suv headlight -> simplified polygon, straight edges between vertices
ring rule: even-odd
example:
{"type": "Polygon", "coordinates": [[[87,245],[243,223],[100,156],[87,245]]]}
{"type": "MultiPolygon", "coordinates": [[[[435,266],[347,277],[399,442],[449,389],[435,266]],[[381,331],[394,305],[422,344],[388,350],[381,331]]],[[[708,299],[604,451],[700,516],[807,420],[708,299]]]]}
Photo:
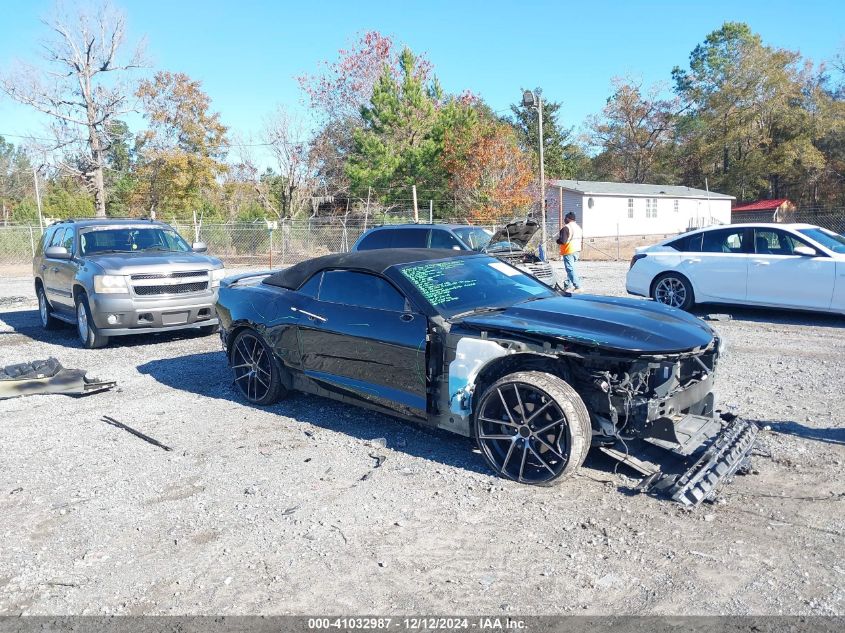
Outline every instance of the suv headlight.
{"type": "Polygon", "coordinates": [[[96,275],[94,278],[94,289],[95,293],[106,294],[129,294],[129,289],[126,276],[117,275],[96,275]]]}
{"type": "Polygon", "coordinates": [[[209,271],[210,275],[211,283],[211,287],[214,288],[219,287],[220,281],[224,278],[226,273],[225,268],[220,268],[209,271]]]}

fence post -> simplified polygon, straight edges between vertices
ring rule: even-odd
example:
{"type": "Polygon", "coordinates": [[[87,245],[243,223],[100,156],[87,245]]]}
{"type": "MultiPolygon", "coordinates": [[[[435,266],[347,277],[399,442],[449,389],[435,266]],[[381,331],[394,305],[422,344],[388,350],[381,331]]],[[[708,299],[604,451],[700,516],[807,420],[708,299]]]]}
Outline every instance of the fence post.
{"type": "Polygon", "coordinates": [[[616,240],[616,261],[620,261],[620,240],[619,227],[619,223],[617,223],[616,240]]]}
{"type": "Polygon", "coordinates": [[[35,257],[35,252],[34,237],[33,230],[31,225],[28,226],[29,229],[31,246],[32,256],[35,257]]]}

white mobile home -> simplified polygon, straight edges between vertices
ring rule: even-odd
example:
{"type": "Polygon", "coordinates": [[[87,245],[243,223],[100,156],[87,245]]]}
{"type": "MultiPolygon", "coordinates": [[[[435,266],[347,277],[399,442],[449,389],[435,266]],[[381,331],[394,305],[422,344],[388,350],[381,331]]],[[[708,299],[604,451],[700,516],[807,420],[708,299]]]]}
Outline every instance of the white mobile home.
{"type": "Polygon", "coordinates": [[[558,219],[570,211],[574,212],[584,232],[585,237],[604,237],[679,233],[694,228],[716,224],[728,224],[731,220],[731,207],[734,197],[704,190],[681,186],[566,180],[550,180],[547,187],[547,219],[550,226],[558,226],[558,219]]]}

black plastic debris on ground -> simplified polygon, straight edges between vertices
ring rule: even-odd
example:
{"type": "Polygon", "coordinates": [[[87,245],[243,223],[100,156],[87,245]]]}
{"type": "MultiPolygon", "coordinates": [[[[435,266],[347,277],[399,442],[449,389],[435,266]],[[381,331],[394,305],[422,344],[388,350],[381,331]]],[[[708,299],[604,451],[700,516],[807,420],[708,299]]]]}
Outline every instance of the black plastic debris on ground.
{"type": "Polygon", "coordinates": [[[22,396],[44,394],[85,395],[111,389],[117,385],[116,381],[103,381],[87,377],[85,370],[64,368],[58,360],[52,357],[45,360],[39,360],[7,366],[0,369],[0,400],[22,396]]]}
{"type": "Polygon", "coordinates": [[[163,444],[157,440],[131,427],[108,416],[103,416],[101,420],[114,427],[124,430],[137,437],[145,441],[166,451],[172,451],[172,448],[163,444]]]}

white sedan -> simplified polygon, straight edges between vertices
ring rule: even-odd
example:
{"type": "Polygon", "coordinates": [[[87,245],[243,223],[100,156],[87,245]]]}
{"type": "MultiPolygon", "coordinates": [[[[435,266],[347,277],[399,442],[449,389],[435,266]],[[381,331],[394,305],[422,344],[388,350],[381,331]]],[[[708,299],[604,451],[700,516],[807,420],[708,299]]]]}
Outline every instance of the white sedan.
{"type": "Polygon", "coordinates": [[[721,303],[821,311],[845,314],[845,237],[832,231],[808,224],[740,224],[705,228],[671,238],[652,246],[639,248],[632,259],[626,282],[626,290],[631,294],[650,297],[659,302],[676,308],[689,309],[696,303],[721,303]]]}

